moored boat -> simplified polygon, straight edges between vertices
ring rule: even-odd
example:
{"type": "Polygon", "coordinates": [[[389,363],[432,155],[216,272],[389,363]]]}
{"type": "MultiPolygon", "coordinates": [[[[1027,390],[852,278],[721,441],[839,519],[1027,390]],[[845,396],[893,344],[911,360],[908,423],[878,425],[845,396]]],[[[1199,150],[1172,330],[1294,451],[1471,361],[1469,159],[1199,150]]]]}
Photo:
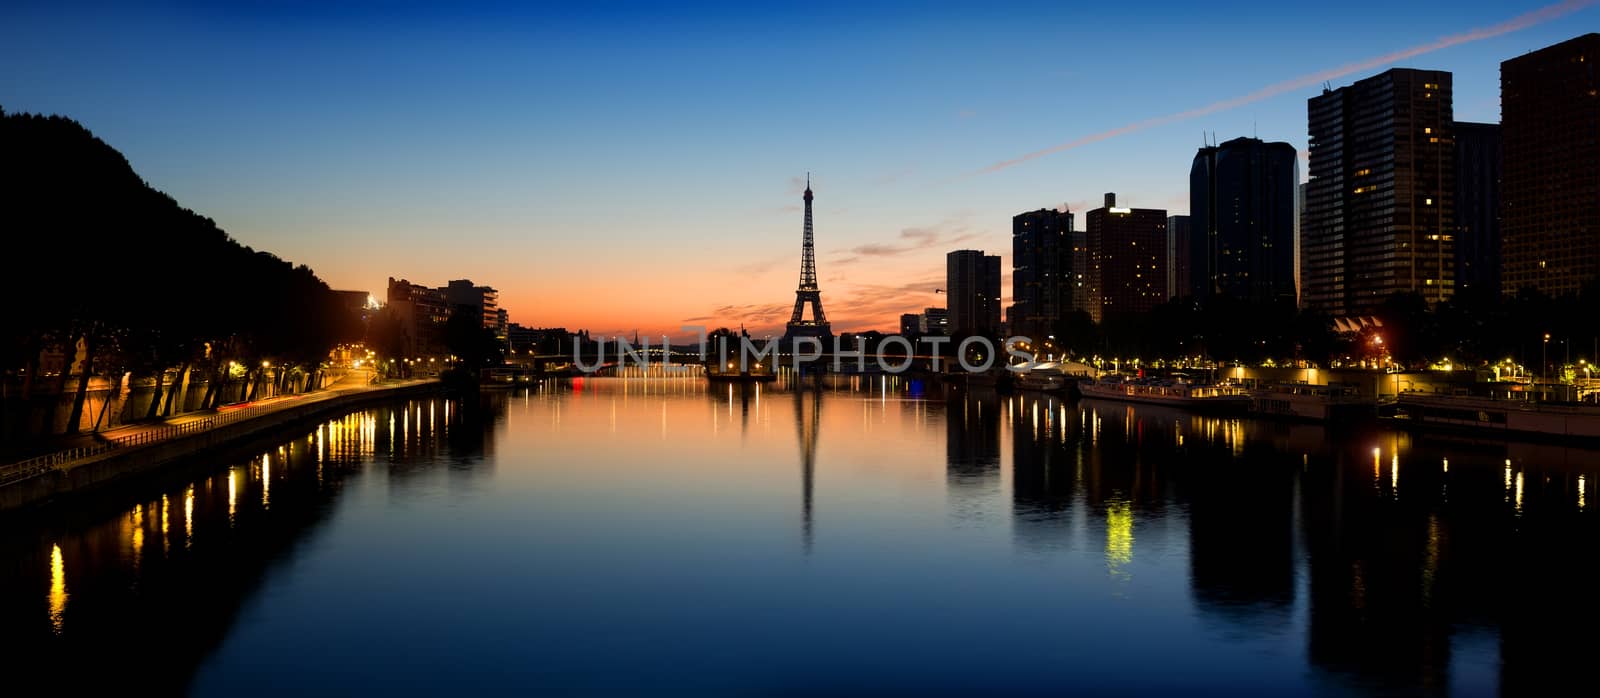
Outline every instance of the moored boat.
{"type": "Polygon", "coordinates": [[[1029,372],[1019,374],[1015,384],[1018,389],[1040,392],[1057,392],[1066,390],[1070,385],[1066,377],[1059,374],[1029,372]]]}
{"type": "Polygon", "coordinates": [[[1420,426],[1464,429],[1479,433],[1506,433],[1588,440],[1600,439],[1600,406],[1589,404],[1558,403],[1473,396],[1414,393],[1402,393],[1383,415],[1387,418],[1420,426]]]}
{"type": "Polygon", "coordinates": [[[1225,383],[1218,384],[1146,379],[1120,382],[1104,380],[1078,383],[1078,389],[1083,397],[1173,406],[1191,410],[1228,413],[1244,413],[1250,409],[1251,395],[1241,387],[1225,383]]]}
{"type": "Polygon", "coordinates": [[[1355,388],[1348,386],[1320,385],[1281,383],[1271,385],[1251,393],[1251,412],[1259,415],[1323,421],[1348,417],[1359,417],[1364,413],[1370,416],[1376,409],[1376,400],[1363,398],[1355,388]]]}
{"type": "Polygon", "coordinates": [[[1039,392],[1057,393],[1070,391],[1077,381],[1076,377],[1068,375],[1056,363],[1044,363],[1028,366],[1026,370],[1015,373],[1015,385],[1017,389],[1039,392]]]}

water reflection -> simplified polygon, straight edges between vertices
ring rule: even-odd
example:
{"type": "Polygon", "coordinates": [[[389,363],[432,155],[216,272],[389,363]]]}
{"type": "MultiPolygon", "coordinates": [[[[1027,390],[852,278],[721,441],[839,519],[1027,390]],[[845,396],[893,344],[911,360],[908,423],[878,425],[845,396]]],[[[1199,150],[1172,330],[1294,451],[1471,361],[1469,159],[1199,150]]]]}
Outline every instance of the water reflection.
{"type": "Polygon", "coordinates": [[[984,488],[998,484],[1000,473],[1000,409],[993,396],[975,397],[969,393],[960,393],[953,396],[946,406],[946,448],[947,480],[951,488],[975,487],[984,488]]]}
{"type": "MultiPolygon", "coordinates": [[[[809,555],[812,550],[814,538],[813,508],[817,447],[821,424],[821,409],[823,398],[820,393],[806,394],[813,392],[802,388],[794,390],[796,428],[801,456],[802,530],[802,542],[805,553],[809,555]]],[[[760,385],[755,385],[754,390],[759,395],[760,385]]]]}
{"type": "Polygon", "coordinates": [[[50,563],[50,588],[48,600],[50,625],[53,632],[59,636],[64,628],[66,606],[68,598],[66,589],[64,557],[59,544],[52,544],[50,563]]]}
{"type": "MultiPolygon", "coordinates": [[[[6,561],[4,594],[0,596],[0,643],[14,650],[18,665],[51,675],[61,691],[113,684],[155,694],[182,692],[193,670],[225,637],[238,612],[272,570],[322,524],[341,491],[375,469],[408,469],[441,453],[477,462],[487,450],[484,421],[469,423],[458,409],[455,425],[468,434],[449,442],[466,446],[464,453],[442,444],[452,424],[436,420],[444,400],[421,400],[335,419],[287,442],[221,456],[222,464],[196,463],[188,476],[177,474],[75,502],[76,506],[10,517],[0,529],[0,552],[6,561]],[[413,425],[431,410],[437,417],[420,431],[408,431],[393,445],[373,439],[373,424],[393,418],[413,425]],[[177,503],[181,501],[181,526],[172,521],[177,503]]],[[[491,423],[504,408],[505,395],[492,396],[466,412],[491,423]]]]}
{"type": "Polygon", "coordinates": [[[69,688],[108,681],[156,692],[356,691],[375,671],[423,691],[471,685],[495,692],[583,693],[874,692],[1221,692],[1247,685],[1246,693],[1529,693],[1571,686],[1597,648],[1589,599],[1600,575],[1592,554],[1600,532],[1587,505],[1600,460],[1591,450],[1206,417],[1162,408],[928,387],[900,379],[856,377],[735,387],[665,377],[549,383],[471,400],[416,400],[352,414],[81,505],[7,521],[0,534],[5,560],[0,633],[20,664],[61,675],[69,688]],[[76,670],[83,657],[105,658],[95,673],[76,670]]]}

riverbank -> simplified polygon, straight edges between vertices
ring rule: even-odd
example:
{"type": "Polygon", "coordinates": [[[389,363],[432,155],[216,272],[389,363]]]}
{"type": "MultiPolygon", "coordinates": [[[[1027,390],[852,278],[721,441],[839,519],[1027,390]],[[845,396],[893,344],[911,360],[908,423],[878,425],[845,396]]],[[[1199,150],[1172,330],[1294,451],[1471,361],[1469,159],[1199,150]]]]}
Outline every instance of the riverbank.
{"type": "Polygon", "coordinates": [[[401,397],[436,393],[444,389],[438,380],[415,380],[331,390],[261,405],[223,410],[181,423],[165,425],[90,448],[75,449],[5,466],[0,478],[0,513],[42,505],[59,499],[153,471],[212,450],[341,411],[401,397]]]}

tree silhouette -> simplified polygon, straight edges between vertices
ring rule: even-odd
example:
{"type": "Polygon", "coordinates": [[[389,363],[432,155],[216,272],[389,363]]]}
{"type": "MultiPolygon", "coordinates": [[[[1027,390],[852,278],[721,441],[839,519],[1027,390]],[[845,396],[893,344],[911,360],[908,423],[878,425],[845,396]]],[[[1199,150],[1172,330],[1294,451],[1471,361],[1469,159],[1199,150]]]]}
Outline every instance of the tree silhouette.
{"type": "Polygon", "coordinates": [[[159,386],[146,415],[153,417],[172,409],[171,395],[160,405],[166,371],[196,368],[213,376],[204,405],[213,407],[228,399],[229,361],[250,367],[245,379],[259,379],[262,361],[284,367],[279,376],[314,374],[334,343],[360,339],[360,327],[313,271],[237,243],[209,219],[185,208],[141,180],[123,156],[70,118],[0,112],[0,153],[6,154],[0,172],[0,219],[6,232],[8,273],[0,276],[0,287],[17,309],[0,329],[0,366],[8,386],[21,376],[20,407],[5,409],[6,434],[23,431],[15,422],[28,414],[42,350],[59,347],[68,358],[51,404],[66,391],[76,346],[81,342],[87,353],[78,371],[67,431],[75,431],[83,416],[89,379],[94,375],[153,377],[159,386]]]}

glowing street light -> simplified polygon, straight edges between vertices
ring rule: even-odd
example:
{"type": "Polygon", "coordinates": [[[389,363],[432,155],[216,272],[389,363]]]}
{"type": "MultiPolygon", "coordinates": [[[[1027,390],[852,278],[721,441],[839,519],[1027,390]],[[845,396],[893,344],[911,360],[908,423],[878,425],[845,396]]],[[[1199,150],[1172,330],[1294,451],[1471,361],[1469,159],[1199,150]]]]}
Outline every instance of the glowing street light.
{"type": "Polygon", "coordinates": [[[1548,347],[1551,337],[1550,333],[1546,332],[1543,337],[1543,347],[1541,371],[1541,377],[1548,379],[1548,347]]]}

